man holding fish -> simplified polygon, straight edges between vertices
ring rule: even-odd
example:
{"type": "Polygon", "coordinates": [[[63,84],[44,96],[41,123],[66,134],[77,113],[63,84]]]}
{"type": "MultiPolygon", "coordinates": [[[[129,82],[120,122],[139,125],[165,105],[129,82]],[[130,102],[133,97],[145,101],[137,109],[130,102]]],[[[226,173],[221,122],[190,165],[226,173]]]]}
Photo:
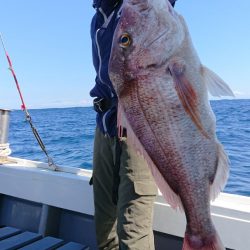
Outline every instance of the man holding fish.
{"type": "Polygon", "coordinates": [[[225,184],[228,174],[228,160],[222,146],[216,138],[214,116],[209,104],[207,90],[214,95],[233,95],[228,86],[213,72],[201,64],[191,42],[184,19],[173,10],[175,1],[161,0],[119,0],[97,1],[93,3],[96,11],[91,24],[91,34],[93,49],[93,63],[97,73],[95,86],[89,94],[94,98],[94,107],[97,112],[97,127],[95,137],[93,169],[93,180],[97,240],[99,249],[137,249],[141,250],[154,249],[152,226],[153,205],[157,191],[153,178],[171,207],[183,209],[187,219],[187,227],[185,235],[183,249],[218,250],[225,249],[211,221],[209,200],[215,198],[225,184]]]}

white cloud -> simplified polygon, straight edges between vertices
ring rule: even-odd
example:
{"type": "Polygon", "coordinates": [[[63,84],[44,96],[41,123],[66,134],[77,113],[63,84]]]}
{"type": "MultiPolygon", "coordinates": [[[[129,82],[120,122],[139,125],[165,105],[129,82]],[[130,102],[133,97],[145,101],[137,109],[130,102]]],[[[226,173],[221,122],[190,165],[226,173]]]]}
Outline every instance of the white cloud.
{"type": "Polygon", "coordinates": [[[233,91],[233,92],[235,96],[235,97],[230,96],[216,97],[212,96],[209,92],[209,100],[214,100],[229,99],[250,99],[250,94],[249,92],[245,92],[245,93],[241,91],[237,90],[235,91],[233,91]]]}
{"type": "Polygon", "coordinates": [[[237,99],[250,99],[250,93],[246,92],[244,92],[236,90],[237,91],[233,91],[237,99]]]}

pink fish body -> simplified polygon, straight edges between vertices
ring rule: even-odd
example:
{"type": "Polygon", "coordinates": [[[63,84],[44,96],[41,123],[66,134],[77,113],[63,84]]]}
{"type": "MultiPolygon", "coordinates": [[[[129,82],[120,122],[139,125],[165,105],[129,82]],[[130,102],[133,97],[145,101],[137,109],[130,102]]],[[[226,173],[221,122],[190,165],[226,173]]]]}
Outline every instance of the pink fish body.
{"type": "Polygon", "coordinates": [[[210,200],[215,198],[225,185],[228,175],[228,158],[216,136],[215,117],[211,109],[208,99],[208,90],[214,95],[234,95],[229,87],[213,72],[202,65],[194,48],[184,19],[174,10],[167,0],[125,0],[122,9],[120,19],[114,37],[109,68],[110,77],[119,98],[119,108],[118,125],[127,129],[127,141],[147,160],[157,184],[163,195],[172,207],[183,209],[186,215],[187,223],[183,249],[216,250],[225,249],[212,222],[210,212],[210,200]]]}

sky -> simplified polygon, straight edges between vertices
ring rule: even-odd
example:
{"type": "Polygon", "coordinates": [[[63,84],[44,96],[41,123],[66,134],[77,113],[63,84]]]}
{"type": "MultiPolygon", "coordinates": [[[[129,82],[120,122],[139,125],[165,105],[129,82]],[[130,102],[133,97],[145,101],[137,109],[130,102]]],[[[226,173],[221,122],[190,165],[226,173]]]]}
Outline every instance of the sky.
{"type": "MultiPolygon", "coordinates": [[[[92,101],[88,93],[94,85],[95,73],[92,63],[90,32],[90,22],[95,11],[92,7],[92,0],[0,0],[0,31],[3,37],[5,45],[12,62],[24,99],[27,108],[77,107],[90,106],[92,101]]],[[[239,1],[227,0],[208,1],[203,0],[178,0],[175,8],[186,20],[194,45],[203,64],[207,66],[223,78],[228,84],[239,99],[250,98],[250,71],[249,67],[250,49],[250,0],[244,0],[239,1]]],[[[0,108],[20,109],[21,104],[16,87],[8,66],[2,47],[0,45],[0,108]]]]}

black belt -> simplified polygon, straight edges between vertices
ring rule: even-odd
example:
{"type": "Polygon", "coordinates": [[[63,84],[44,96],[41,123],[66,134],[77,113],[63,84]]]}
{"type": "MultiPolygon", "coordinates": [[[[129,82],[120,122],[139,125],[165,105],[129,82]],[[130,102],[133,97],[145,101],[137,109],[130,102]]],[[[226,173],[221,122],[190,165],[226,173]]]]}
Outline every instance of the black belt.
{"type": "Polygon", "coordinates": [[[93,106],[95,111],[99,113],[105,112],[111,108],[113,103],[112,99],[107,99],[98,97],[93,100],[93,106]]]}

